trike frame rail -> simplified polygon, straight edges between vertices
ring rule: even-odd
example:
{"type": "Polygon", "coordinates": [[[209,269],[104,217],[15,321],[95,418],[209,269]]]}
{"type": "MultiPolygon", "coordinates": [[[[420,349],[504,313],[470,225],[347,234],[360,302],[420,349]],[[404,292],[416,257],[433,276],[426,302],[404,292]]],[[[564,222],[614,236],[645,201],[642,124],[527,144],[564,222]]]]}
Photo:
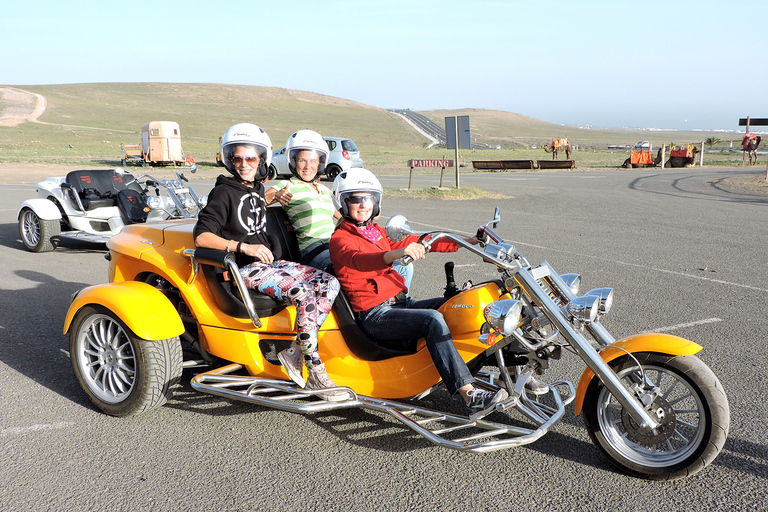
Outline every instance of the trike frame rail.
{"type": "Polygon", "coordinates": [[[531,421],[539,425],[534,429],[486,420],[482,418],[472,419],[389,400],[360,395],[346,387],[335,388],[349,392],[351,397],[345,401],[335,402],[325,401],[317,395],[324,390],[309,390],[298,388],[291,381],[259,378],[248,375],[236,375],[245,368],[239,364],[232,364],[194,376],[191,382],[193,389],[218,396],[297,413],[313,413],[344,409],[361,408],[387,414],[435,444],[456,450],[477,453],[489,452],[527,444],[536,441],[561,419],[565,408],[574,398],[574,390],[571,383],[562,381],[549,385],[554,407],[530,399],[524,394],[515,394],[496,405],[496,410],[505,411],[515,407],[531,421]],[[568,395],[564,400],[556,386],[568,387],[568,395]],[[455,433],[467,433],[463,437],[449,438],[445,435],[455,433]]]}

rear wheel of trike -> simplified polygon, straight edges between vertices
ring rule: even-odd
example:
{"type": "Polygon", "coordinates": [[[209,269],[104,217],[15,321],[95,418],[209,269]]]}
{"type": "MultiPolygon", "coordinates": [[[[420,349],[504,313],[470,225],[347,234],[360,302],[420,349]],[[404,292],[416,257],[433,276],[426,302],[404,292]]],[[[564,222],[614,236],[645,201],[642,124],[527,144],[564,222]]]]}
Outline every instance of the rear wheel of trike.
{"type": "Polygon", "coordinates": [[[21,212],[19,218],[19,233],[23,243],[28,250],[34,252],[46,252],[54,250],[56,246],[55,239],[60,233],[60,222],[57,220],[46,220],[42,219],[30,208],[24,208],[21,212]]]}
{"type": "Polygon", "coordinates": [[[160,340],[146,340],[139,338],[111,311],[100,306],[88,306],[80,310],[75,317],[70,332],[70,358],[76,378],[91,401],[103,412],[115,416],[132,416],[162,406],[169,399],[182,374],[182,352],[179,337],[160,340]]]}
{"type": "Polygon", "coordinates": [[[624,356],[609,363],[626,387],[644,383],[648,391],[655,387],[659,394],[652,398],[650,409],[661,422],[660,428],[652,430],[641,428],[598,379],[593,379],[586,392],[584,403],[584,418],[590,437],[614,464],[626,472],[638,477],[659,480],[670,480],[694,474],[709,464],[723,448],[729,429],[729,407],[723,387],[712,371],[695,356],[680,357],[655,353],[635,353],[635,357],[642,367],[642,375],[632,357],[624,356]]]}

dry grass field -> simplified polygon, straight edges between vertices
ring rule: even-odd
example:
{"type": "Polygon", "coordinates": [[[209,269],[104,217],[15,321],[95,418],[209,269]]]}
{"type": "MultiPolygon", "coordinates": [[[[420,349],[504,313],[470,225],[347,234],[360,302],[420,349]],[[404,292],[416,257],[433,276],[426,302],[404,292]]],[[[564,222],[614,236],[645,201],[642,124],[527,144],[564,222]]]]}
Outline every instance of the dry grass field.
{"type": "MultiPolygon", "coordinates": [[[[308,128],[329,136],[347,136],[356,142],[368,168],[382,174],[408,173],[408,159],[454,158],[453,151],[440,148],[427,149],[428,141],[398,116],[386,110],[334,97],[287,89],[216,84],[113,83],[109,84],[74,84],[13,87],[44,96],[48,106],[37,121],[13,126],[0,126],[0,169],[23,164],[74,167],[100,167],[121,165],[120,143],[139,143],[141,126],[148,121],[167,120],[179,122],[185,152],[197,161],[202,172],[214,167],[218,137],[233,123],[248,121],[261,125],[270,135],[276,149],[295,129],[308,128]]],[[[654,146],[691,143],[700,144],[705,138],[715,136],[723,141],[717,145],[727,147],[731,141],[738,150],[739,133],[666,131],[584,128],[552,124],[510,112],[476,109],[422,112],[437,124],[444,125],[444,116],[469,115],[473,141],[502,149],[462,151],[458,160],[471,170],[471,160],[522,159],[552,159],[543,149],[527,149],[534,144],[538,148],[555,137],[567,137],[579,149],[572,154],[578,169],[618,168],[628,155],[628,150],[608,149],[612,145],[630,145],[640,140],[650,141],[654,146]]],[[[711,151],[705,147],[704,165],[731,166],[742,165],[741,151],[711,151]]],[[[0,101],[0,116],[6,108],[5,102],[0,101]]]]}

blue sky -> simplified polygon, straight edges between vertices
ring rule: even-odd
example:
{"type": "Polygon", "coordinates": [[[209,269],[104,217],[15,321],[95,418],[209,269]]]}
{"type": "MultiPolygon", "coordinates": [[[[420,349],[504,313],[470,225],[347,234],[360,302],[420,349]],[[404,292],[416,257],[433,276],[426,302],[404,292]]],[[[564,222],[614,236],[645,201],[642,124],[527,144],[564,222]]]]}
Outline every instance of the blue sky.
{"type": "Polygon", "coordinates": [[[482,108],[510,111],[554,123],[583,126],[737,130],[739,117],[768,117],[768,60],[762,35],[768,28],[768,2],[756,1],[748,8],[736,3],[702,0],[626,2],[395,0],[372,2],[361,0],[291,1],[143,1],[119,2],[82,0],[71,2],[40,1],[5,4],[0,35],[0,85],[24,85],[103,82],[209,82],[290,88],[341,97],[383,108],[443,109],[482,108]]]}

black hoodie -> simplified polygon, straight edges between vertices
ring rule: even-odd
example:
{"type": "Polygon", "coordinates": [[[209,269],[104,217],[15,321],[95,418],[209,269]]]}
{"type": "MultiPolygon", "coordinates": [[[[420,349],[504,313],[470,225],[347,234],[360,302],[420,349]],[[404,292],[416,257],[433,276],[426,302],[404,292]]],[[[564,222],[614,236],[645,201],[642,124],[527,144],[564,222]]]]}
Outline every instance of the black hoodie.
{"type": "MultiPolygon", "coordinates": [[[[217,178],[215,187],[209,193],[207,205],[199,214],[193,233],[195,238],[204,232],[210,232],[228,240],[252,244],[261,244],[270,248],[273,252],[275,259],[280,259],[280,245],[270,243],[266,230],[266,208],[263,185],[257,181],[252,189],[232,177],[221,175],[217,178]]],[[[254,260],[243,254],[237,254],[237,261],[240,266],[249,263],[254,260]]],[[[236,251],[233,243],[229,250],[236,251]]]]}

